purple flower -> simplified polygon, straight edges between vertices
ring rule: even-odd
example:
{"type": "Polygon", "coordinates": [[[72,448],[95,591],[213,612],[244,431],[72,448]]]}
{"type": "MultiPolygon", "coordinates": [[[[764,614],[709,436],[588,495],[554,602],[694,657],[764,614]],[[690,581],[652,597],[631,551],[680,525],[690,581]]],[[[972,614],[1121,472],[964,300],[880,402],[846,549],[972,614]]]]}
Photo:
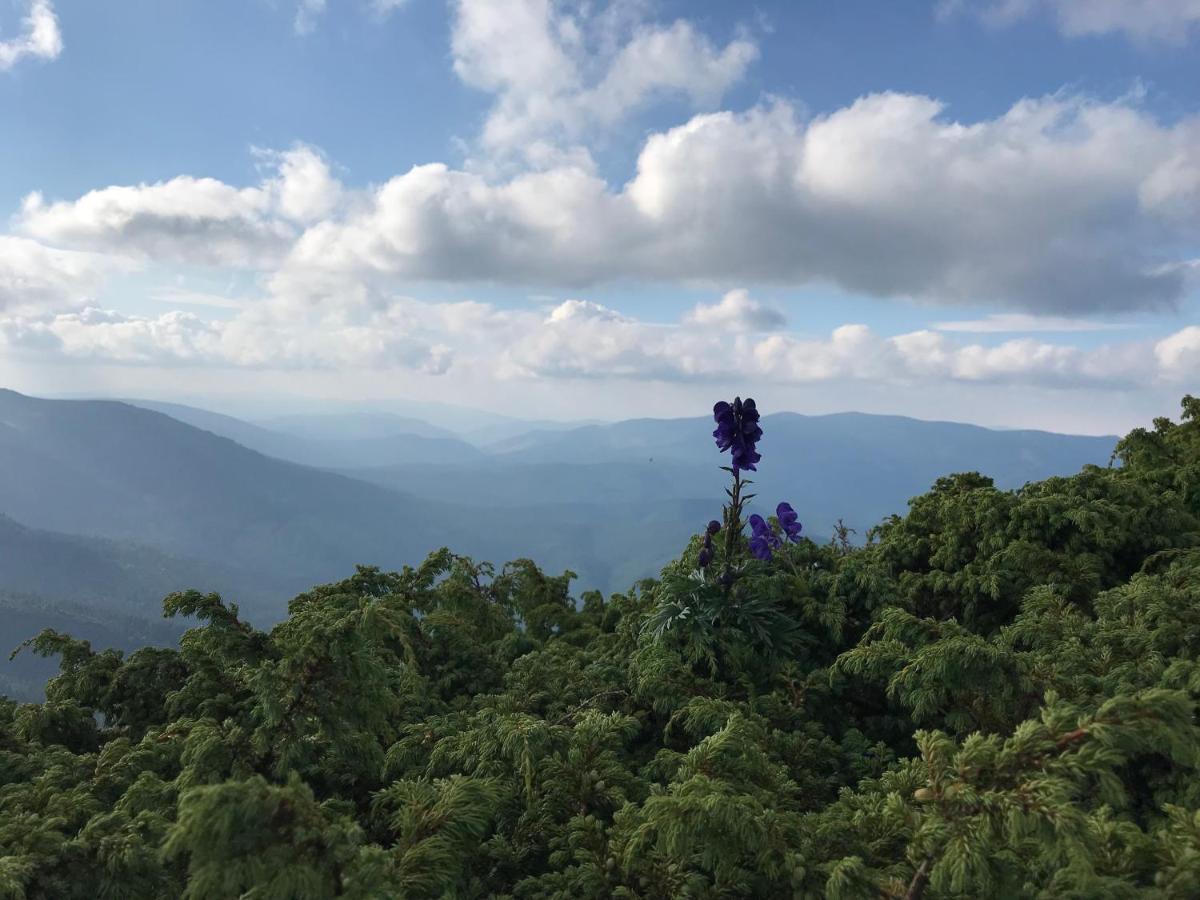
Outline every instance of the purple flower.
{"type": "Polygon", "coordinates": [[[756,471],[756,464],[762,457],[756,451],[755,446],[762,436],[762,430],[758,423],[760,417],[754,399],[748,398],[743,402],[739,396],[731,403],[721,401],[714,405],[713,415],[717,426],[712,434],[720,451],[731,450],[732,467],[736,472],[740,470],[756,471]]]}
{"type": "Polygon", "coordinates": [[[786,534],[788,539],[794,543],[798,543],[801,539],[800,533],[803,528],[796,513],[789,503],[781,502],[777,507],[776,514],[781,527],[786,534]]]}
{"type": "Polygon", "coordinates": [[[706,530],[707,534],[711,536],[717,534],[721,529],[721,523],[716,520],[711,520],[708,524],[706,530]]]}
{"type": "Polygon", "coordinates": [[[761,560],[770,560],[772,556],[772,552],[767,540],[764,536],[753,536],[749,542],[749,547],[752,554],[757,558],[761,560]]]}
{"type": "Polygon", "coordinates": [[[760,560],[769,560],[772,556],[772,549],[782,546],[782,540],[774,534],[769,525],[761,515],[754,514],[749,517],[749,523],[752,533],[749,543],[749,547],[753,555],[760,560]]]}

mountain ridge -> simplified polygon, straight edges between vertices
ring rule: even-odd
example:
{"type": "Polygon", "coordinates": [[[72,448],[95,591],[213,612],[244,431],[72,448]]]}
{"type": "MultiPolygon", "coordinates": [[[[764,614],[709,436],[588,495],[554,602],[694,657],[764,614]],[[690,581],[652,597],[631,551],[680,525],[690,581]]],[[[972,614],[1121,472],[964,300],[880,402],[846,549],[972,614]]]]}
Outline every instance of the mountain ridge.
{"type": "MultiPolygon", "coordinates": [[[[164,407],[194,420],[192,425],[162,411],[111,400],[46,400],[0,391],[0,511],[30,529],[143,545],[168,556],[211,564],[209,586],[247,597],[252,618],[278,618],[289,596],[361,563],[393,568],[417,562],[433,549],[446,545],[497,563],[532,552],[547,569],[579,572],[579,589],[621,590],[659,570],[716,511],[724,477],[707,418],[643,419],[527,434],[505,453],[480,454],[468,460],[436,461],[436,455],[377,467],[313,467],[264,453],[200,425],[262,437],[260,426],[193,407],[164,407]],[[271,583],[275,599],[263,603],[258,581],[271,583]]],[[[799,511],[807,533],[824,539],[840,519],[862,535],[949,471],[981,470],[1004,488],[1110,460],[1112,440],[1035,431],[995,431],[979,426],[858,413],[812,415],[784,412],[764,416],[763,463],[753,477],[761,512],[786,499],[799,511]]]]}

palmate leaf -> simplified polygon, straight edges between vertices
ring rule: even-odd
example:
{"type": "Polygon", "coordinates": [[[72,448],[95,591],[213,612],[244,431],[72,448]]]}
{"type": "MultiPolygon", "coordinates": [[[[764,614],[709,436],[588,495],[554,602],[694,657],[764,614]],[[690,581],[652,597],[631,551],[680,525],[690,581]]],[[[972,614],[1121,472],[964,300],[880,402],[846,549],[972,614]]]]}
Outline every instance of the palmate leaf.
{"type": "Polygon", "coordinates": [[[685,622],[696,615],[695,606],[684,600],[671,598],[661,602],[647,619],[645,623],[645,629],[656,638],[661,638],[666,632],[679,627],[685,622]]]}
{"type": "Polygon", "coordinates": [[[722,612],[722,616],[729,626],[744,634],[752,645],[763,648],[764,652],[785,652],[796,641],[797,624],[787,615],[776,601],[767,597],[752,595],[728,605],[722,612]]]}

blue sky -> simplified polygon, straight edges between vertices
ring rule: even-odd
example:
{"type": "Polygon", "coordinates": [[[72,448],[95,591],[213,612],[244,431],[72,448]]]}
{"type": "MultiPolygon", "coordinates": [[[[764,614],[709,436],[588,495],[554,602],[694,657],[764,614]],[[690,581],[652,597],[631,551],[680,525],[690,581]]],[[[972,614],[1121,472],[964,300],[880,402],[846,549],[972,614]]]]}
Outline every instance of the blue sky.
{"type": "Polygon", "coordinates": [[[0,380],[29,392],[141,394],[236,406],[314,401],[386,405],[424,397],[546,416],[691,415],[725,393],[749,391],[801,412],[855,409],[1079,431],[1115,431],[1169,412],[1200,375],[1200,14],[1189,0],[1071,0],[793,3],[553,3],[536,0],[174,0],[0,0],[0,380]]]}

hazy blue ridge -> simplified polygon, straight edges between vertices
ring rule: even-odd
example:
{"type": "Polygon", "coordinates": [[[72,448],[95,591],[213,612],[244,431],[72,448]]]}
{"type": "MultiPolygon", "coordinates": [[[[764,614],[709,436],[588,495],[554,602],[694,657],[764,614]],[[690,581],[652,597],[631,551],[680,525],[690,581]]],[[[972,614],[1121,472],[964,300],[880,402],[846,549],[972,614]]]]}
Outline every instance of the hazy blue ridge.
{"type": "MultiPolygon", "coordinates": [[[[656,574],[718,510],[725,477],[711,440],[711,419],[640,420],[531,431],[477,449],[464,441],[436,436],[370,434],[383,420],[353,419],[345,440],[290,434],[193,407],[156,403],[156,410],[117,401],[44,400],[0,390],[0,591],[13,596],[39,595],[40,599],[12,628],[34,625],[47,604],[156,619],[164,594],[183,587],[220,592],[261,624],[280,620],[291,595],[342,576],[357,563],[399,569],[440,546],[496,563],[527,556],[549,571],[578,573],[576,589],[625,590],[640,578],[656,574]],[[358,465],[364,459],[391,458],[389,465],[358,465]],[[328,470],[297,463],[303,457],[320,461],[328,470]],[[387,441],[403,449],[388,458],[387,441]]],[[[1071,436],[1035,431],[998,431],[960,424],[851,413],[821,416],[781,413],[765,416],[755,508],[770,513],[781,499],[795,505],[808,536],[825,541],[839,518],[862,534],[947,473],[980,470],[1005,488],[1108,463],[1116,438],[1071,436]]]]}

